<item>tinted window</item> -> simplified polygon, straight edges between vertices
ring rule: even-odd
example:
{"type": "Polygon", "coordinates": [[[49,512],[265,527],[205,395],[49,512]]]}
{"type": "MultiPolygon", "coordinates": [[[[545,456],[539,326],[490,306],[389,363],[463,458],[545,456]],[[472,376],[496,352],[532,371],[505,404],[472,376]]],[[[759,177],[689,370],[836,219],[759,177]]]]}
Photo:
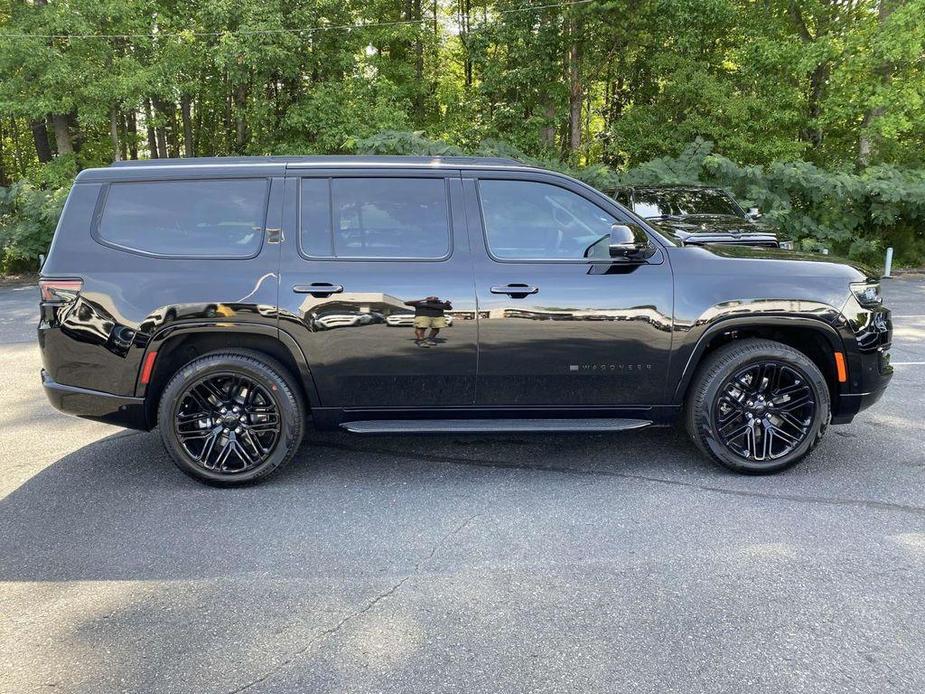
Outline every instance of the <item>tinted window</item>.
{"type": "Polygon", "coordinates": [[[480,180],[479,190],[488,245],[494,257],[505,259],[566,259],[609,258],[610,229],[615,219],[600,208],[579,195],[554,185],[528,181],[480,180]]]}
{"type": "Polygon", "coordinates": [[[209,180],[111,183],[97,233],[102,240],[129,249],[170,256],[202,256],[249,257],[257,253],[262,241],[268,184],[265,179],[209,180]]]}
{"type": "Polygon", "coordinates": [[[634,203],[634,212],[645,218],[696,215],[723,215],[742,216],[741,212],[731,198],[720,191],[692,189],[667,189],[665,190],[640,190],[636,192],[634,203]]]}
{"type": "Polygon", "coordinates": [[[303,251],[313,257],[439,259],[447,256],[450,248],[450,232],[446,185],[443,178],[335,178],[331,179],[303,179],[301,201],[301,231],[303,251]]]}

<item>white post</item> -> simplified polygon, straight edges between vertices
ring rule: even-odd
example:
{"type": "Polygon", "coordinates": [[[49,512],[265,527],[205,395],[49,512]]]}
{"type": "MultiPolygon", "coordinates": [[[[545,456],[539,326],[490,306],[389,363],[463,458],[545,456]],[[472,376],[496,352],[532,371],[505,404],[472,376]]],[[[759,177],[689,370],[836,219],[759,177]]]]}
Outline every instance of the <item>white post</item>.
{"type": "Polygon", "coordinates": [[[891,278],[891,274],[893,255],[893,247],[889,247],[886,249],[885,264],[883,278],[891,278]]]}

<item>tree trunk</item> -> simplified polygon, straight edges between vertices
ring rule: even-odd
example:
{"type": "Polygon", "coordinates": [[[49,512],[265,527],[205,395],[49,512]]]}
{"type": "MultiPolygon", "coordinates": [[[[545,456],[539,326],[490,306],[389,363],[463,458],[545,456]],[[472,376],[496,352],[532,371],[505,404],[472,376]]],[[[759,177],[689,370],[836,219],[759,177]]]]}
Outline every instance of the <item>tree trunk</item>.
{"type": "Polygon", "coordinates": [[[156,137],[156,132],[153,123],[153,114],[150,99],[145,98],[144,103],[145,122],[149,154],[150,158],[158,158],[159,152],[156,137]]]}
{"type": "Polygon", "coordinates": [[[183,133],[184,155],[187,157],[195,157],[195,151],[191,114],[191,100],[189,96],[185,94],[181,96],[180,102],[183,127],[183,133]]]}
{"type": "Polygon", "coordinates": [[[203,115],[202,100],[197,105],[197,107],[194,112],[193,137],[196,152],[203,156],[210,156],[214,146],[211,142],[206,142],[204,147],[201,135],[202,131],[203,115]]]}
{"type": "Polygon", "coordinates": [[[826,83],[829,76],[829,64],[825,62],[817,66],[810,75],[809,89],[807,99],[807,115],[810,121],[803,130],[802,139],[810,144],[815,148],[821,146],[823,139],[823,133],[819,125],[818,120],[821,114],[821,106],[826,83]]]}
{"type": "Polygon", "coordinates": [[[417,124],[422,125],[424,121],[425,113],[425,94],[423,89],[424,81],[424,49],[422,37],[422,27],[420,21],[423,17],[422,12],[422,4],[421,0],[412,0],[412,9],[413,19],[417,21],[414,45],[414,53],[415,57],[414,61],[416,82],[416,87],[413,99],[414,105],[414,110],[417,124]]]}
{"type": "MultiPolygon", "coordinates": [[[[857,163],[859,168],[868,167],[878,154],[878,137],[873,131],[873,126],[885,113],[885,108],[881,106],[875,106],[867,110],[862,123],[859,141],[857,163]]],[[[883,26],[895,9],[903,4],[904,0],[879,0],[878,7],[878,28],[882,30],[883,26]]],[[[885,62],[877,67],[876,72],[879,86],[884,87],[888,86],[892,78],[892,67],[889,62],[885,62]]]]}
{"type": "Polygon", "coordinates": [[[580,69],[581,53],[579,43],[582,28],[580,22],[574,15],[575,10],[573,6],[570,10],[569,27],[570,46],[568,60],[569,72],[569,148],[573,153],[578,151],[581,145],[581,139],[582,127],[581,118],[583,98],[583,92],[580,77],[580,69]]]}
{"type": "Polygon", "coordinates": [[[162,102],[162,106],[166,111],[168,119],[168,136],[169,156],[173,158],[180,158],[179,129],[176,112],[176,105],[171,101],[169,102],[162,102]]]}
{"type": "Polygon", "coordinates": [[[5,134],[3,128],[3,120],[0,118],[0,188],[9,185],[9,181],[5,164],[5,159],[4,142],[5,134]]]}
{"type": "Polygon", "coordinates": [[[119,135],[119,113],[117,107],[113,106],[110,111],[110,135],[113,148],[113,162],[121,161],[122,159],[120,138],[119,135]]]}
{"type": "Polygon", "coordinates": [[[58,155],[66,155],[74,153],[74,148],[67,116],[64,114],[53,114],[52,118],[57,146],[58,155]]]}
{"type": "Polygon", "coordinates": [[[47,129],[44,119],[32,119],[30,122],[37,156],[40,163],[49,163],[52,159],[52,153],[49,141],[47,129]]]}
{"type": "Polygon", "coordinates": [[[126,125],[125,130],[128,149],[128,158],[134,160],[138,160],[137,137],[137,128],[136,113],[134,107],[126,113],[126,125]]]}
{"type": "Polygon", "coordinates": [[[127,115],[119,111],[118,118],[118,131],[120,139],[120,153],[122,160],[129,160],[129,155],[128,145],[129,135],[127,125],[127,115]]]}
{"type": "Polygon", "coordinates": [[[469,42],[471,26],[470,20],[471,8],[471,0],[459,0],[459,8],[457,20],[457,24],[459,28],[459,38],[464,54],[463,60],[465,85],[468,89],[473,85],[473,66],[469,42]]]}
{"type": "Polygon", "coordinates": [[[235,115],[235,152],[243,155],[247,139],[247,128],[244,109],[245,109],[247,96],[247,87],[243,83],[236,86],[234,95],[235,115]]]}
{"type": "Polygon", "coordinates": [[[544,147],[550,149],[554,148],[555,144],[556,128],[554,120],[556,113],[555,105],[548,102],[543,109],[544,116],[546,117],[547,123],[540,131],[540,135],[541,141],[544,147]]]}

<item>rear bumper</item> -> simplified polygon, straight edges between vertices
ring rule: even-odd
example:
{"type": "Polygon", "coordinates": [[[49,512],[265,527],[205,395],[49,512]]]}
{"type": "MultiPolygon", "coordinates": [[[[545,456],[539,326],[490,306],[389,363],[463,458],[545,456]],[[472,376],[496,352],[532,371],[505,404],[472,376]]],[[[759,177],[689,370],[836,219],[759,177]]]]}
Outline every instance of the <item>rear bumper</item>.
{"type": "Polygon", "coordinates": [[[41,373],[43,386],[47,397],[54,407],[64,413],[92,420],[134,429],[146,430],[150,429],[146,420],[144,398],[121,396],[94,390],[59,384],[52,379],[43,368],[41,373]]]}

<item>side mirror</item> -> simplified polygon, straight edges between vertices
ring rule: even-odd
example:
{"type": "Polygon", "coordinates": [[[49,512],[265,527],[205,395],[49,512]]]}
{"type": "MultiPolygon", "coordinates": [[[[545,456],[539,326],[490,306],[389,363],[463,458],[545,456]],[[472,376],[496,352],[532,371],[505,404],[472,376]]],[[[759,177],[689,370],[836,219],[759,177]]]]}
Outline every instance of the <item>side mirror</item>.
{"type": "Polygon", "coordinates": [[[755,220],[759,219],[762,215],[758,207],[750,207],[747,213],[747,217],[750,219],[755,220]]]}
{"type": "Polygon", "coordinates": [[[623,224],[615,224],[611,226],[609,251],[611,258],[620,258],[630,261],[642,261],[652,256],[655,251],[645,233],[640,229],[623,224]]]}

